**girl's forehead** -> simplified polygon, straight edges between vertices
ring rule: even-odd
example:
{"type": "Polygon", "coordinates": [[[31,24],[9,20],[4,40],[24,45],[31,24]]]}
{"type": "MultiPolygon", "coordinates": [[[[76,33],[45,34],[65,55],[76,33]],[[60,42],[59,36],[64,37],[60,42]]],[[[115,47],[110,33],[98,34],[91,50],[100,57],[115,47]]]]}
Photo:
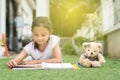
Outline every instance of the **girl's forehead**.
{"type": "Polygon", "coordinates": [[[50,31],[46,28],[42,26],[36,26],[31,30],[36,31],[48,31],[48,32],[50,31]]]}
{"type": "Polygon", "coordinates": [[[47,34],[51,34],[49,30],[47,28],[43,27],[34,27],[32,30],[33,33],[36,34],[43,34],[43,33],[47,34]]]}

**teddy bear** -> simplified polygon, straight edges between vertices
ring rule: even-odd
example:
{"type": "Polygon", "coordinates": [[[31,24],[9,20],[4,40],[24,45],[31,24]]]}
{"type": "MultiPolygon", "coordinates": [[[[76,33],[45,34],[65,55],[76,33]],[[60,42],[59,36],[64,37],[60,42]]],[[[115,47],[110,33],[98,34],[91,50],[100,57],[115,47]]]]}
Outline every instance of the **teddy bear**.
{"type": "Polygon", "coordinates": [[[100,52],[101,48],[102,48],[102,44],[95,42],[84,42],[83,45],[83,47],[85,51],[85,53],[81,54],[80,58],[79,59],[79,63],[78,61],[79,65],[80,65],[84,67],[100,67],[106,62],[104,57],[103,56],[100,52]]]}

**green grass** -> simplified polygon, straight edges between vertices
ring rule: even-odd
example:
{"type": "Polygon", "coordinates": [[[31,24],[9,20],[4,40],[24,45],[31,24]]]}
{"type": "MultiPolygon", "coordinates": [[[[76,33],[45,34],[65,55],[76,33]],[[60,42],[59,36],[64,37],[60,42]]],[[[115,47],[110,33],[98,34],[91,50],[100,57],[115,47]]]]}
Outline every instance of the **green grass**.
{"type": "MultiPolygon", "coordinates": [[[[78,70],[11,70],[6,68],[6,63],[11,59],[9,58],[7,59],[0,59],[0,80],[119,80],[120,76],[120,60],[110,59],[111,58],[106,58],[107,63],[102,67],[100,68],[82,68],[82,67],[78,70]]],[[[64,62],[69,62],[73,64],[76,64],[79,58],[79,56],[68,55],[64,55],[64,62]]]]}

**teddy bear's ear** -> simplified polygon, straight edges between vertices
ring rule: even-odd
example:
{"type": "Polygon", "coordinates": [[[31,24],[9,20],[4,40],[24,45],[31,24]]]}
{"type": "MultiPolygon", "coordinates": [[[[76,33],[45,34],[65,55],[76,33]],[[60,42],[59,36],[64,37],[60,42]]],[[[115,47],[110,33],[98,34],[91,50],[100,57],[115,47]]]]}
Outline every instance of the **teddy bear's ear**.
{"type": "Polygon", "coordinates": [[[83,43],[83,48],[90,47],[90,44],[86,42],[83,43]]]}
{"type": "Polygon", "coordinates": [[[102,48],[102,44],[100,43],[98,43],[98,47],[101,48],[102,48]]]}

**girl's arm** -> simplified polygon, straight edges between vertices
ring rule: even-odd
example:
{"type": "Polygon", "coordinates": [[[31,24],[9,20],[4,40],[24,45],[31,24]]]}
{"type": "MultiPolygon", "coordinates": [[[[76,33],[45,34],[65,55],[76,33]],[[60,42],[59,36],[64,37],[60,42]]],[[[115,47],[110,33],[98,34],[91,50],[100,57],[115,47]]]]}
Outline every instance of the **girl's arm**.
{"type": "Polygon", "coordinates": [[[51,59],[46,60],[43,62],[54,62],[52,63],[56,62],[59,63],[63,62],[61,50],[58,43],[57,43],[54,48],[53,51],[53,55],[55,56],[51,59]]]}
{"type": "Polygon", "coordinates": [[[28,54],[27,54],[25,50],[22,50],[18,56],[17,56],[12,60],[7,63],[7,65],[10,69],[11,68],[17,65],[26,57],[27,57],[28,54]]]}
{"type": "Polygon", "coordinates": [[[53,50],[53,53],[54,57],[50,59],[42,60],[31,60],[23,62],[23,64],[26,64],[24,65],[29,64],[38,64],[43,62],[54,63],[59,63],[63,62],[61,51],[61,50],[58,43],[57,43],[53,50]]]}

